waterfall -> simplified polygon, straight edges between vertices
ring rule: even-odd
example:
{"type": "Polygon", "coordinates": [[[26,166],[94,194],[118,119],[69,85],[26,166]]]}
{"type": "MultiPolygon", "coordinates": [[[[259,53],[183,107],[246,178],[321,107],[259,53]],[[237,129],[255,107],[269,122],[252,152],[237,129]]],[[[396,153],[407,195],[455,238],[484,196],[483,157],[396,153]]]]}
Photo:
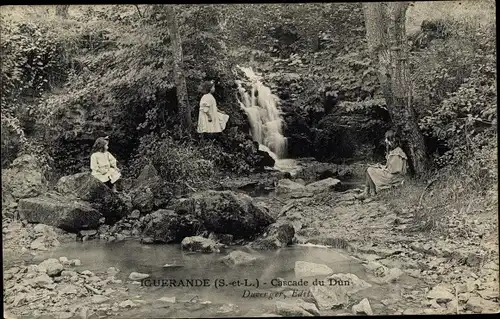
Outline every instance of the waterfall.
{"type": "Polygon", "coordinates": [[[246,68],[238,66],[245,74],[250,81],[251,87],[251,91],[247,92],[243,86],[241,81],[235,81],[238,86],[240,101],[239,99],[240,106],[246,113],[249,120],[253,139],[259,143],[259,149],[268,152],[275,161],[282,159],[286,156],[287,140],[282,133],[282,122],[281,113],[278,107],[278,97],[273,94],[270,89],[261,82],[261,77],[250,68],[246,68]]]}

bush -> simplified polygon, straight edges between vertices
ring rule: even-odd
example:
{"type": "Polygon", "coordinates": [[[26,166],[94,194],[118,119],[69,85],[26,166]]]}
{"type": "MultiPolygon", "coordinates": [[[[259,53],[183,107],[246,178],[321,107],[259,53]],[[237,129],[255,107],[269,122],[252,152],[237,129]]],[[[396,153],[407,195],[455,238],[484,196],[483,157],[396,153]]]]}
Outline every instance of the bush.
{"type": "Polygon", "coordinates": [[[138,149],[132,160],[128,170],[125,170],[125,175],[136,177],[145,166],[150,163],[156,167],[161,178],[165,185],[173,194],[185,194],[191,190],[190,187],[201,189],[208,187],[216,178],[218,172],[212,161],[204,159],[201,152],[189,142],[178,142],[169,137],[164,134],[160,137],[152,134],[141,137],[138,149]]]}
{"type": "Polygon", "coordinates": [[[475,146],[482,147],[486,142],[496,131],[497,120],[496,109],[497,100],[496,93],[496,60],[495,39],[490,30],[475,29],[469,25],[460,24],[455,22],[447,22],[452,26],[447,27],[454,32],[445,40],[435,40],[430,44],[429,51],[415,54],[414,59],[418,70],[415,81],[416,99],[420,116],[420,127],[427,136],[443,146],[444,151],[435,155],[435,163],[440,167],[452,164],[464,163],[468,158],[475,156],[475,146]]]}

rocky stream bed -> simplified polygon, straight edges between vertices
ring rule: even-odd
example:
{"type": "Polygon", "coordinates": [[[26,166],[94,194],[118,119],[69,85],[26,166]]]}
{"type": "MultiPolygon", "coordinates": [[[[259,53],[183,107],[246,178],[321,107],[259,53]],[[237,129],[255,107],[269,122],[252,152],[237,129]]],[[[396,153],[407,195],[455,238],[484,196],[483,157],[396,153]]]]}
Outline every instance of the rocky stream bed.
{"type": "Polygon", "coordinates": [[[303,316],[363,314],[452,314],[498,312],[498,233],[490,211],[473,217],[460,215],[467,227],[467,238],[459,226],[454,236],[430,238],[428,234],[408,231],[415,215],[413,207],[397,212],[378,197],[360,201],[354,197],[360,190],[346,182],[356,176],[356,167],[310,165],[297,174],[278,174],[271,172],[245,178],[222,181],[219,189],[194,194],[187,198],[179,199],[171,206],[157,210],[149,206],[156,199],[148,197],[146,172],[126,199],[108,196],[106,205],[122,199],[125,204],[118,223],[106,225],[98,206],[86,205],[96,200],[89,185],[83,175],[60,180],[55,190],[7,206],[20,212],[20,218],[4,217],[2,229],[4,260],[4,318],[106,318],[264,316],[303,316]],[[172,278],[176,283],[189,278],[207,278],[211,287],[155,287],[153,282],[172,278]],[[262,284],[272,281],[309,280],[309,285],[255,287],[256,279],[262,284]],[[255,286],[229,284],[225,289],[215,289],[215,282],[222,278],[235,281],[246,279],[255,286]],[[77,221],[81,229],[75,229],[75,215],[83,210],[89,218],[77,221]],[[347,284],[312,285],[314,280],[347,284]],[[45,218],[49,212],[62,212],[58,218],[45,218]],[[28,204],[43,208],[33,213],[28,204]],[[246,289],[255,297],[244,298],[246,289]]]}

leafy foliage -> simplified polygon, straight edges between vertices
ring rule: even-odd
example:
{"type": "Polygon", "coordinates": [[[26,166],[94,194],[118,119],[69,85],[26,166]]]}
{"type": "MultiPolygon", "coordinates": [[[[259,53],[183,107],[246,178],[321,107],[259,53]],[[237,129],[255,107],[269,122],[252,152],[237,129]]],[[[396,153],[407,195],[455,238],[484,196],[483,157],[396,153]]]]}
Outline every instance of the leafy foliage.
{"type": "Polygon", "coordinates": [[[455,22],[448,22],[446,30],[451,30],[446,40],[437,39],[431,42],[427,52],[414,52],[415,66],[419,66],[415,78],[416,103],[420,106],[420,126],[427,136],[437,141],[441,146],[441,151],[436,155],[435,162],[440,166],[461,163],[475,155],[476,148],[484,146],[487,140],[496,134],[497,115],[496,110],[497,99],[496,94],[496,56],[494,30],[475,28],[468,24],[462,24],[455,22]]]}
{"type": "Polygon", "coordinates": [[[189,186],[202,188],[207,185],[213,182],[217,172],[213,162],[203,158],[203,154],[193,145],[187,142],[180,143],[175,141],[170,137],[165,134],[158,136],[154,134],[149,134],[141,137],[138,150],[131,163],[129,170],[129,175],[136,174],[142,170],[147,164],[151,163],[157,168],[160,175],[166,186],[175,194],[183,194],[189,191],[189,186]]]}

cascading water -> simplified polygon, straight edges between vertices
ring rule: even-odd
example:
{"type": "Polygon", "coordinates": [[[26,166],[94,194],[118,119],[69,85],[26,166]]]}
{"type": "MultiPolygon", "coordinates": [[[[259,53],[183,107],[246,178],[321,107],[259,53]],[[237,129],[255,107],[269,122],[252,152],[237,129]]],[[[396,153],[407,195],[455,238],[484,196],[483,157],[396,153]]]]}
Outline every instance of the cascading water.
{"type": "Polygon", "coordinates": [[[259,143],[259,150],[268,152],[275,161],[275,168],[281,170],[288,170],[294,166],[295,161],[289,159],[285,159],[287,146],[287,139],[282,132],[282,126],[283,120],[281,116],[281,112],[278,106],[278,97],[272,93],[270,88],[264,85],[261,80],[261,76],[255,73],[252,69],[238,66],[245,74],[251,85],[251,92],[247,92],[243,85],[243,81],[235,81],[238,86],[240,101],[239,99],[240,106],[247,114],[250,124],[253,139],[259,143]]]}

